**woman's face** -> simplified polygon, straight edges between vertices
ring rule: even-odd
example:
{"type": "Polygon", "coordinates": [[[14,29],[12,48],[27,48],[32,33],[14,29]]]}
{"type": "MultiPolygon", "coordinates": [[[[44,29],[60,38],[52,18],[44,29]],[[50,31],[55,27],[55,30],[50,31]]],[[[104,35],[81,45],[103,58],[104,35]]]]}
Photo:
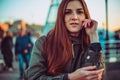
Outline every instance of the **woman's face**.
{"type": "Polygon", "coordinates": [[[83,8],[81,3],[79,2],[81,1],[73,0],[75,1],[70,1],[67,6],[65,12],[65,24],[67,28],[68,31],[72,34],[79,34],[79,33],[82,28],[82,22],[85,18],[85,16],[83,8]]]}

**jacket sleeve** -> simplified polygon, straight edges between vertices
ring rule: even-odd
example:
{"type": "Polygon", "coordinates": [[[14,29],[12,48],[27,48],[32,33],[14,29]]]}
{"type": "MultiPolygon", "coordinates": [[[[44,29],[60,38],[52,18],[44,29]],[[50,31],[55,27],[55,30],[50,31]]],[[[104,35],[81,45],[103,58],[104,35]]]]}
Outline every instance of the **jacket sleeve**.
{"type": "Polygon", "coordinates": [[[96,60],[99,59],[98,62],[99,60],[100,68],[105,68],[105,66],[104,57],[102,52],[102,48],[100,44],[101,43],[92,43],[91,45],[90,43],[89,50],[89,54],[91,52],[97,55],[98,53],[98,58],[96,58],[96,60]]]}
{"type": "Polygon", "coordinates": [[[105,65],[103,53],[101,51],[102,49],[100,43],[94,43],[90,44],[90,45],[87,51],[85,56],[84,57],[84,62],[83,66],[87,66],[96,65],[97,69],[102,68],[104,68],[103,76],[102,80],[103,80],[106,69],[105,70],[105,65]]]}
{"type": "Polygon", "coordinates": [[[28,38],[29,42],[27,43],[31,45],[29,46],[28,47],[29,53],[31,53],[33,47],[33,43],[30,36],[28,38]]]}
{"type": "Polygon", "coordinates": [[[86,66],[91,66],[95,65],[97,68],[97,69],[101,68],[105,68],[104,57],[102,51],[101,53],[102,49],[100,43],[94,43],[90,44],[90,45],[86,51],[85,50],[85,54],[83,60],[83,64],[82,62],[83,67],[86,66]]]}
{"type": "Polygon", "coordinates": [[[37,40],[36,41],[33,47],[32,53],[30,61],[30,65],[29,66],[27,70],[26,68],[25,75],[25,80],[66,80],[64,78],[65,74],[60,75],[56,76],[47,76],[46,72],[47,74],[47,63],[45,59],[42,54],[43,54],[41,50],[41,46],[43,42],[44,38],[43,40],[43,37],[42,37],[37,40]]]}

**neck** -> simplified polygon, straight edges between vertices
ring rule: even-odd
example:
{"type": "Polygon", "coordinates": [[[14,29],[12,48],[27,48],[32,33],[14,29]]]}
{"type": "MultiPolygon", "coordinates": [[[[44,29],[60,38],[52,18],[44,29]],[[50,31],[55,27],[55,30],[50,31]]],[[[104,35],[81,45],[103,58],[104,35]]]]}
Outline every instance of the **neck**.
{"type": "Polygon", "coordinates": [[[71,36],[77,37],[81,34],[77,32],[78,33],[70,33],[71,36]]]}

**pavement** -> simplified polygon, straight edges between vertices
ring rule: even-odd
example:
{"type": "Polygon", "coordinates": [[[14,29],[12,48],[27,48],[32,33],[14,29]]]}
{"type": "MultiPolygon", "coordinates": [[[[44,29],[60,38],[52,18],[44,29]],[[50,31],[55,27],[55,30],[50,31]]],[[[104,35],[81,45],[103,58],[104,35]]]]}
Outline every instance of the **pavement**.
{"type": "Polygon", "coordinates": [[[12,71],[4,70],[0,72],[0,80],[19,80],[19,75],[18,62],[14,62],[14,70],[12,71]]]}
{"type": "MultiPolygon", "coordinates": [[[[120,60],[119,62],[115,62],[109,63],[111,62],[106,62],[106,71],[105,75],[104,80],[120,80],[120,60]]],[[[0,80],[20,80],[19,77],[19,73],[18,60],[17,62],[14,58],[13,64],[14,70],[13,71],[3,70],[4,69],[0,70],[0,80]]],[[[0,54],[0,58],[2,61],[3,58],[1,52],[0,54]]]]}
{"type": "MultiPolygon", "coordinates": [[[[20,80],[19,77],[19,73],[18,60],[17,62],[14,58],[13,65],[14,68],[13,71],[5,70],[2,68],[0,71],[0,80],[20,80]]],[[[3,57],[2,54],[0,52],[0,58],[2,61],[3,57]]],[[[3,63],[3,65],[4,65],[4,64],[3,63]]]]}

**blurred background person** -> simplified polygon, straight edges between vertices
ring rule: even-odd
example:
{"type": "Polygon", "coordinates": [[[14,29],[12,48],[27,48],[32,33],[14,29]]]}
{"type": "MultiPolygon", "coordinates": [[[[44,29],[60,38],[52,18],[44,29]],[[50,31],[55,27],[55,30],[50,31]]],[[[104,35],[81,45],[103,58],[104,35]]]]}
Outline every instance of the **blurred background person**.
{"type": "Polygon", "coordinates": [[[12,51],[13,45],[12,32],[8,31],[5,33],[5,36],[2,41],[1,46],[1,51],[3,55],[3,57],[5,64],[5,69],[10,70],[8,71],[13,71],[13,52],[12,51]]]}
{"type": "Polygon", "coordinates": [[[0,28],[0,51],[1,49],[1,45],[3,37],[3,35],[4,31],[0,28]]]}
{"type": "Polygon", "coordinates": [[[15,51],[16,59],[18,59],[19,63],[20,77],[20,79],[23,79],[24,71],[24,61],[26,65],[26,69],[29,65],[29,62],[31,54],[30,53],[30,52],[32,48],[33,44],[29,35],[27,34],[26,29],[26,23],[23,21],[22,21],[19,26],[20,26],[19,34],[16,38],[15,47],[15,51]]]}

